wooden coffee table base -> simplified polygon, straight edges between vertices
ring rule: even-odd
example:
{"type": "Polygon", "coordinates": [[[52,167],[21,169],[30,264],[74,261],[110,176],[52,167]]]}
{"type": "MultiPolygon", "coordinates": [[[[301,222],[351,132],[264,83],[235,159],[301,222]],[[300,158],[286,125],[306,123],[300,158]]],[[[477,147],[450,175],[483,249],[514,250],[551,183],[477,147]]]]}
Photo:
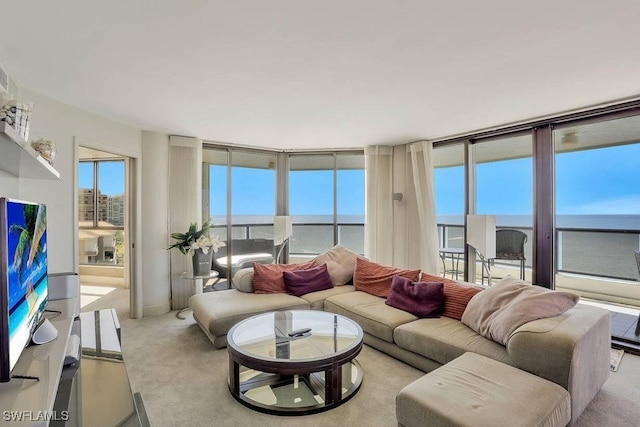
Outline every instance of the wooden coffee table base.
{"type": "Polygon", "coordinates": [[[362,384],[363,374],[361,366],[356,360],[352,360],[341,366],[332,367],[325,371],[317,372],[301,372],[297,374],[284,374],[263,372],[239,365],[230,353],[229,378],[229,389],[234,398],[247,407],[265,413],[280,415],[303,415],[321,412],[334,408],[347,401],[356,394],[362,384]]]}

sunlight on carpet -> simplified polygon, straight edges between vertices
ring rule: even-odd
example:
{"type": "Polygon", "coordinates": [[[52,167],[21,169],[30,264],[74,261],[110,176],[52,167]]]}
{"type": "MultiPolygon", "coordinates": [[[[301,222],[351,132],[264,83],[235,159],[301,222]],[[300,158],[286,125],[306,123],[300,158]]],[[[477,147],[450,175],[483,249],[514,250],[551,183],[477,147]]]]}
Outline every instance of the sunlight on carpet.
{"type": "Polygon", "coordinates": [[[81,309],[116,290],[118,288],[106,286],[80,285],[80,299],[81,309]]]}

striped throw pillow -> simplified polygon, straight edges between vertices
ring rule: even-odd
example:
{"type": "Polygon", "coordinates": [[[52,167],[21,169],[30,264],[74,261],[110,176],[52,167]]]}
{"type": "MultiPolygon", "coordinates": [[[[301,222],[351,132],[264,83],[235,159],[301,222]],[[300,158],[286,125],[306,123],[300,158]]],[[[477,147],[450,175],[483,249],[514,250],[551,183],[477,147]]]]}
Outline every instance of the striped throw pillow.
{"type": "Polygon", "coordinates": [[[310,262],[295,264],[266,264],[254,263],[254,272],[252,284],[256,294],[279,293],[286,293],[286,289],[283,274],[284,271],[290,271],[307,270],[316,266],[315,260],[308,261],[310,262]]]}
{"type": "Polygon", "coordinates": [[[392,281],[394,275],[398,275],[406,278],[412,281],[417,281],[421,270],[405,270],[397,268],[384,266],[358,257],[356,260],[356,265],[354,273],[354,283],[355,289],[377,296],[385,298],[389,295],[392,281]]]}
{"type": "Polygon", "coordinates": [[[483,287],[462,284],[452,280],[436,276],[429,275],[422,272],[421,281],[426,282],[444,282],[444,293],[445,297],[444,302],[444,310],[443,315],[460,321],[467,305],[472,297],[483,290],[483,287]]]}

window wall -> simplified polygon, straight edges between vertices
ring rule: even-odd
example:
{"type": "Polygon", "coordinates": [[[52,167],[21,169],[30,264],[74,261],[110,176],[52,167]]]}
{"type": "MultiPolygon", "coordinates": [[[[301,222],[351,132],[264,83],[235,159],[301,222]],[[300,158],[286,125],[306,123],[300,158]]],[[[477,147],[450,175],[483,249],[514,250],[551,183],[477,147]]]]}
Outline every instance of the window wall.
{"type": "MultiPolygon", "coordinates": [[[[497,229],[515,229],[524,232],[528,237],[525,246],[526,278],[531,278],[533,230],[533,174],[532,137],[530,132],[513,135],[473,140],[451,144],[434,145],[434,173],[436,208],[443,272],[452,273],[454,278],[463,274],[466,271],[463,252],[465,240],[465,209],[480,215],[495,215],[497,229]],[[466,193],[465,156],[465,144],[468,144],[472,171],[469,175],[473,191],[466,193]],[[467,196],[470,200],[464,203],[467,196]]],[[[520,273],[520,265],[519,261],[503,260],[496,260],[491,263],[492,277],[500,277],[506,274],[511,274],[517,277],[520,273]]],[[[476,269],[476,277],[468,280],[482,282],[481,271],[482,264],[478,258],[476,269]]]]}
{"type": "Polygon", "coordinates": [[[364,197],[365,191],[364,168],[364,156],[362,152],[288,153],[280,153],[205,145],[203,152],[203,218],[209,218],[213,227],[213,233],[227,242],[229,234],[234,239],[273,239],[273,221],[275,215],[292,215],[293,231],[287,250],[291,255],[291,262],[317,255],[339,243],[359,253],[364,253],[364,197]],[[283,165],[283,171],[278,171],[278,164],[283,165]]]}
{"type": "Polygon", "coordinates": [[[299,258],[318,254],[332,247],[338,243],[358,253],[364,253],[364,195],[365,191],[364,172],[364,157],[362,152],[354,153],[293,154],[289,155],[289,209],[293,224],[293,234],[289,251],[292,255],[299,258]]]}
{"type": "Polygon", "coordinates": [[[228,228],[232,239],[252,239],[256,238],[273,239],[273,222],[276,211],[276,154],[239,150],[208,148],[203,151],[203,218],[209,218],[213,227],[213,234],[221,237],[225,242],[228,238],[228,228]]]}
{"type": "MultiPolygon", "coordinates": [[[[496,230],[514,229],[525,233],[527,237],[524,248],[525,256],[524,278],[531,280],[533,229],[533,174],[532,141],[531,132],[523,134],[478,141],[473,145],[475,165],[475,213],[479,215],[494,215],[496,219],[496,230]]],[[[495,278],[510,274],[518,278],[522,274],[520,261],[497,258],[491,264],[492,276],[495,278]]],[[[501,244],[499,236],[496,245],[496,251],[501,253],[501,244]]]]}
{"type": "Polygon", "coordinates": [[[125,212],[125,165],[124,160],[88,160],[79,162],[78,176],[79,254],[80,265],[116,265],[123,266],[125,253],[124,240],[125,212]]]}
{"type": "MultiPolygon", "coordinates": [[[[527,235],[525,279],[539,285],[572,291],[585,297],[610,302],[640,306],[640,274],[633,253],[640,250],[640,117],[637,113],[638,102],[545,120],[434,143],[436,209],[442,248],[456,248],[463,239],[461,212],[495,215],[498,229],[511,228],[523,231],[527,235]],[[470,162],[468,170],[464,170],[464,158],[470,162]]],[[[492,276],[517,275],[518,263],[498,259],[492,267],[492,276]]],[[[479,278],[480,271],[476,263],[476,277],[466,277],[470,282],[479,278]]]]}
{"type": "Polygon", "coordinates": [[[444,250],[441,254],[442,262],[442,274],[446,271],[454,272],[453,277],[461,278],[464,273],[465,267],[462,250],[464,249],[465,237],[465,147],[463,143],[434,147],[433,155],[434,169],[434,187],[436,211],[436,218],[438,226],[439,243],[440,249],[455,249],[459,252],[452,251],[447,254],[444,250]]]}
{"type": "Polygon", "coordinates": [[[555,149],[556,225],[556,285],[570,288],[583,287],[586,291],[612,295],[615,299],[627,293],[630,286],[638,287],[638,269],[633,252],[640,250],[640,117],[635,116],[590,123],[578,123],[558,128],[554,131],[555,149]],[[620,279],[605,285],[589,280],[584,280],[584,276],[620,279]]]}

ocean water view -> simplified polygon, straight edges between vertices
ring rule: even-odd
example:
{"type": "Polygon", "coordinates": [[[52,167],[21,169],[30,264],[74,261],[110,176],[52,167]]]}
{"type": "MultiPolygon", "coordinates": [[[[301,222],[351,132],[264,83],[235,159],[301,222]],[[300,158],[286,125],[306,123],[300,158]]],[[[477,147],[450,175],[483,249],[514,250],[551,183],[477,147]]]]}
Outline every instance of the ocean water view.
{"type": "MultiPolygon", "coordinates": [[[[640,279],[633,251],[640,251],[640,215],[557,215],[556,220],[556,269],[561,272],[582,274],[636,281],[640,279]]],[[[441,245],[449,247],[463,247],[463,215],[443,215],[438,218],[441,245]]],[[[522,215],[496,215],[496,227],[521,229],[528,237],[525,247],[526,267],[532,267],[532,216],[522,215]]]]}
{"type": "MultiPolygon", "coordinates": [[[[633,252],[640,250],[640,215],[558,215],[556,219],[557,227],[557,255],[556,262],[558,271],[563,272],[591,275],[635,281],[639,279],[633,252]]],[[[292,219],[293,223],[293,233],[290,243],[290,253],[299,255],[320,253],[334,245],[333,215],[293,215],[292,219]]],[[[233,215],[232,220],[232,239],[258,238],[273,239],[273,216],[257,215],[233,215]]],[[[338,215],[338,242],[342,245],[364,255],[364,215],[338,215]]],[[[438,215],[439,230],[441,246],[452,247],[463,247],[463,215],[438,215]]],[[[520,229],[529,236],[525,245],[526,266],[531,268],[532,258],[532,216],[522,215],[496,215],[497,226],[520,229]]],[[[226,240],[226,216],[213,216],[211,218],[215,234],[226,240]]]]}
{"type": "MultiPolygon", "coordinates": [[[[556,228],[561,229],[593,229],[616,230],[628,230],[640,232],[640,214],[635,215],[622,214],[618,215],[606,214],[608,215],[589,214],[585,215],[556,215],[556,228]]],[[[498,227],[531,228],[533,225],[533,215],[500,215],[496,215],[496,224],[498,227]]],[[[454,225],[462,226],[464,223],[464,215],[437,215],[437,224],[454,225]]]]}

